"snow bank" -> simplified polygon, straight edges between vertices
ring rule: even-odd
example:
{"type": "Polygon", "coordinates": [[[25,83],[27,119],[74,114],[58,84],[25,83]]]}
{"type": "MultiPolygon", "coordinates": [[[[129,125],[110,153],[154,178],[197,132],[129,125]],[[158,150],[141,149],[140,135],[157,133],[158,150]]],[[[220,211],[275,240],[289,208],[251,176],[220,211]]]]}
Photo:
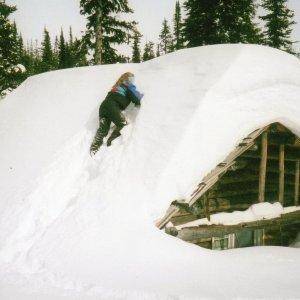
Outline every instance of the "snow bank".
{"type": "Polygon", "coordinates": [[[183,50],[145,63],[92,67],[53,72],[31,78],[0,103],[0,267],[2,285],[10,284],[47,294],[54,286],[59,296],[66,292],[72,300],[78,292],[87,295],[101,295],[105,299],[140,299],[148,294],[148,299],[170,298],[187,299],[203,297],[270,297],[297,297],[299,293],[300,262],[298,249],[266,248],[230,251],[225,254],[208,251],[166,235],[154,226],[154,221],[163,215],[171,201],[187,196],[197,182],[229,153],[239,140],[258,127],[276,121],[282,122],[300,136],[300,107],[299,103],[300,81],[300,63],[298,59],[280,51],[265,47],[245,45],[222,45],[183,50]],[[126,71],[135,72],[139,89],[145,93],[141,109],[129,108],[126,113],[131,125],[124,129],[123,136],[108,149],[104,146],[93,160],[87,152],[98,125],[97,117],[99,104],[120,74],[126,71]]]}
{"type": "Polygon", "coordinates": [[[202,225],[213,225],[211,224],[220,225],[234,225],[246,222],[250,222],[267,219],[271,219],[279,217],[284,214],[300,210],[300,207],[289,207],[285,208],[278,202],[272,204],[267,202],[265,203],[261,203],[255,204],[250,207],[244,211],[236,211],[229,213],[220,213],[211,215],[211,219],[209,222],[207,218],[201,219],[186,223],[186,224],[175,226],[179,230],[183,228],[202,225]]]}

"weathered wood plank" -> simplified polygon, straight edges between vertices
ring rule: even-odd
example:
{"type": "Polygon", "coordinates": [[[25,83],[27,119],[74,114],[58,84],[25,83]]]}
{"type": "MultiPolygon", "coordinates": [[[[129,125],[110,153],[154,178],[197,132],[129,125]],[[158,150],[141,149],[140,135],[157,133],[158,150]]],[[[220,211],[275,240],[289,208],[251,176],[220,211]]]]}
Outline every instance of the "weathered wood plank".
{"type": "Polygon", "coordinates": [[[300,173],[300,161],[299,159],[296,163],[295,178],[295,197],[294,202],[295,206],[298,206],[299,204],[299,189],[300,173]]]}
{"type": "MultiPolygon", "coordinates": [[[[244,170],[245,170],[246,171],[251,171],[259,173],[260,161],[260,159],[256,158],[247,158],[243,157],[245,158],[239,158],[236,160],[243,159],[241,160],[246,160],[248,161],[247,165],[244,170]]],[[[277,160],[268,160],[268,164],[267,173],[279,174],[278,161],[278,153],[277,155],[277,160]]],[[[294,175],[295,173],[295,161],[289,161],[285,160],[285,174],[294,175]]],[[[223,176],[231,175],[229,174],[234,172],[229,171],[223,176]]],[[[242,172],[243,170],[239,170],[242,172]]]]}
{"type": "MultiPolygon", "coordinates": [[[[197,215],[195,215],[191,213],[184,212],[180,214],[181,213],[178,213],[172,217],[170,221],[176,226],[179,225],[191,222],[201,218],[205,218],[206,217],[204,209],[203,211],[199,211],[197,215]]],[[[225,212],[242,211],[247,209],[253,204],[251,203],[246,203],[230,205],[229,203],[226,205],[221,205],[217,207],[210,205],[210,214],[213,214],[221,212],[225,212]]]]}
{"type": "Polygon", "coordinates": [[[227,234],[239,232],[242,230],[252,230],[266,228],[271,228],[288,225],[300,224],[300,211],[290,213],[281,215],[280,217],[272,219],[261,220],[252,222],[245,223],[241,223],[236,225],[206,225],[191,227],[184,228],[177,231],[177,237],[183,240],[188,241],[192,241],[203,238],[217,237],[221,237],[227,234]]]}
{"type": "MultiPolygon", "coordinates": [[[[300,151],[299,154],[290,153],[286,154],[285,159],[287,161],[295,162],[296,161],[300,159],[300,151]]],[[[250,158],[256,159],[260,159],[260,157],[259,153],[252,152],[248,152],[241,155],[242,160],[243,159],[250,158]]],[[[274,153],[275,154],[269,153],[268,154],[267,159],[277,161],[279,160],[279,158],[278,154],[274,153]]]]}
{"type": "Polygon", "coordinates": [[[264,202],[265,200],[265,193],[266,173],[267,164],[268,148],[268,134],[266,131],[262,133],[262,143],[261,156],[261,160],[259,174],[259,194],[258,196],[259,202],[264,202]]]}
{"type": "MultiPolygon", "coordinates": [[[[281,144],[290,145],[290,146],[294,145],[296,140],[296,136],[294,134],[286,132],[269,132],[269,134],[268,141],[269,145],[277,145],[277,146],[281,144]]],[[[261,141],[257,141],[258,145],[259,145],[261,141]]]]}
{"type": "Polygon", "coordinates": [[[284,145],[280,145],[279,148],[279,195],[278,200],[283,206],[284,204],[284,180],[285,166],[284,162],[285,158],[285,147],[284,145]]]}

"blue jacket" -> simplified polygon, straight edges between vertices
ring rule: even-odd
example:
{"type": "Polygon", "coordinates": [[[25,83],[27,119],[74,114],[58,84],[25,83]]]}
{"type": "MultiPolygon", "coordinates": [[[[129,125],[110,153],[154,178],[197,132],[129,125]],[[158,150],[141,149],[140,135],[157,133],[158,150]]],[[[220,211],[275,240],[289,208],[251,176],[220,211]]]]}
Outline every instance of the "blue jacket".
{"type": "Polygon", "coordinates": [[[119,86],[113,88],[110,93],[109,93],[107,98],[111,99],[113,101],[117,102],[122,110],[123,110],[132,102],[136,105],[140,105],[141,103],[141,99],[142,99],[144,95],[137,90],[135,85],[130,83],[128,84],[122,84],[119,86]]]}
{"type": "Polygon", "coordinates": [[[144,95],[137,90],[135,85],[131,83],[125,83],[115,87],[108,93],[112,95],[109,97],[119,104],[121,109],[123,110],[132,102],[136,105],[140,105],[142,99],[144,95]]]}

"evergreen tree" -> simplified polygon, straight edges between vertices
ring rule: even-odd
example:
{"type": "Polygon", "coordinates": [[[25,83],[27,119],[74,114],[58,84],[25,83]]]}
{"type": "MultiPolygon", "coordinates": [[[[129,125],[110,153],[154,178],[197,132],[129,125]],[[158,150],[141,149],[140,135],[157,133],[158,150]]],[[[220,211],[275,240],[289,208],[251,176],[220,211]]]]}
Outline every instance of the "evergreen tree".
{"type": "Polygon", "coordinates": [[[188,47],[193,47],[218,43],[220,40],[219,15],[221,0],[188,0],[184,2],[184,4],[187,16],[184,23],[184,29],[183,29],[185,38],[188,47]]]}
{"type": "Polygon", "coordinates": [[[52,70],[54,65],[54,56],[51,43],[50,35],[47,29],[45,27],[44,29],[44,39],[42,43],[42,58],[40,68],[40,72],[46,72],[52,70]]]}
{"type": "Polygon", "coordinates": [[[10,22],[9,17],[16,9],[16,7],[8,5],[4,1],[0,1],[0,96],[5,95],[6,91],[15,88],[23,79],[24,75],[22,74],[25,70],[23,68],[20,64],[20,41],[19,37],[17,33],[16,25],[10,22]]]}
{"type": "Polygon", "coordinates": [[[166,54],[172,51],[173,41],[172,36],[168,22],[166,19],[164,19],[161,32],[159,36],[160,44],[160,46],[164,54],[166,54]]]}
{"type": "Polygon", "coordinates": [[[25,49],[24,46],[23,38],[21,34],[18,34],[17,38],[18,42],[18,52],[19,50],[18,57],[21,58],[22,58],[24,54],[25,49]]]}
{"type": "Polygon", "coordinates": [[[54,63],[54,68],[57,69],[58,69],[59,63],[59,40],[57,36],[55,36],[54,49],[53,47],[54,63]]]}
{"type": "Polygon", "coordinates": [[[136,63],[140,63],[141,62],[141,58],[140,43],[141,34],[136,30],[134,34],[133,51],[132,58],[132,62],[136,63]]]}
{"type": "Polygon", "coordinates": [[[58,56],[59,52],[59,40],[57,36],[55,36],[55,39],[53,51],[54,55],[58,56]]]}
{"type": "Polygon", "coordinates": [[[120,58],[117,53],[116,49],[113,48],[113,44],[121,44],[127,41],[136,23],[123,20],[116,17],[116,14],[125,13],[132,13],[133,11],[128,4],[128,0],[80,0],[81,14],[87,16],[87,29],[85,41],[88,41],[88,47],[94,50],[94,64],[113,63],[121,59],[120,58]]]}
{"type": "Polygon", "coordinates": [[[267,11],[267,15],[260,17],[266,24],[265,39],[265,43],[270,46],[276,48],[287,51],[293,53],[292,46],[293,42],[291,40],[292,27],[295,23],[294,19],[294,12],[287,7],[287,0],[262,0],[262,7],[267,11]]]}
{"type": "Polygon", "coordinates": [[[69,67],[69,57],[68,49],[67,45],[65,41],[63,30],[61,28],[61,32],[59,42],[59,46],[58,63],[58,68],[60,69],[64,69],[69,67]]]}
{"type": "Polygon", "coordinates": [[[143,56],[143,61],[151,60],[151,59],[155,58],[154,49],[154,43],[150,41],[145,44],[143,56]]]}
{"type": "Polygon", "coordinates": [[[28,47],[24,47],[23,54],[21,61],[22,65],[24,65],[27,71],[26,74],[27,76],[31,76],[35,74],[36,74],[35,65],[35,59],[33,47],[32,41],[31,43],[26,46],[28,47]]]}
{"type": "Polygon", "coordinates": [[[69,44],[72,49],[73,47],[74,40],[73,37],[73,31],[71,25],[69,28],[69,44]]]}
{"type": "Polygon", "coordinates": [[[176,1],[175,11],[174,18],[174,49],[177,50],[181,49],[184,47],[183,30],[183,24],[182,19],[180,2],[178,1],[176,1]]]}
{"type": "Polygon", "coordinates": [[[255,22],[256,8],[255,0],[187,0],[184,4],[187,11],[187,17],[184,26],[184,32],[185,38],[188,43],[188,47],[222,43],[262,43],[262,35],[258,26],[255,22]]]}
{"type": "Polygon", "coordinates": [[[69,40],[66,46],[67,50],[67,63],[68,67],[74,67],[76,64],[75,57],[75,53],[76,49],[74,47],[74,40],[73,35],[72,28],[70,25],[69,32],[69,40]]]}
{"type": "Polygon", "coordinates": [[[160,50],[160,46],[161,45],[157,44],[156,49],[156,57],[159,57],[161,55],[160,50]]]}
{"type": "Polygon", "coordinates": [[[260,29],[254,21],[256,14],[256,5],[254,0],[220,0],[219,13],[218,12],[219,18],[219,43],[262,43],[262,35],[260,29]]]}
{"type": "Polygon", "coordinates": [[[35,74],[39,74],[41,71],[40,66],[42,62],[42,59],[41,50],[38,43],[38,40],[35,40],[35,44],[33,48],[34,62],[34,72],[35,74]]]}
{"type": "Polygon", "coordinates": [[[75,38],[75,39],[73,43],[73,60],[74,62],[73,67],[87,66],[88,65],[87,56],[88,52],[87,45],[84,41],[85,40],[75,38]]]}

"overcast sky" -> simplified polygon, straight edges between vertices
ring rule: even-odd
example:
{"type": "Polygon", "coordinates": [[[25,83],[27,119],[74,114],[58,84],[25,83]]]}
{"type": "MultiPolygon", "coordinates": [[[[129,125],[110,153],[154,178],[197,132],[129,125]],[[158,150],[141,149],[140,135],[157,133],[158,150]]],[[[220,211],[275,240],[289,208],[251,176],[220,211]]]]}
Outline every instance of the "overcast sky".
{"type": "MultiPolygon", "coordinates": [[[[79,0],[7,0],[6,3],[16,5],[18,9],[16,13],[13,14],[13,18],[16,20],[18,27],[22,33],[25,41],[33,39],[41,40],[44,26],[48,28],[52,36],[59,34],[61,26],[66,32],[71,24],[75,35],[79,35],[85,29],[85,19],[79,12],[79,0]]],[[[139,22],[139,29],[144,36],[144,40],[151,40],[156,42],[160,31],[163,18],[166,18],[171,21],[174,11],[176,0],[128,0],[134,11],[133,19],[139,22]]],[[[295,11],[295,19],[298,23],[295,27],[293,39],[300,41],[300,0],[289,0],[289,7],[295,11]]]]}

